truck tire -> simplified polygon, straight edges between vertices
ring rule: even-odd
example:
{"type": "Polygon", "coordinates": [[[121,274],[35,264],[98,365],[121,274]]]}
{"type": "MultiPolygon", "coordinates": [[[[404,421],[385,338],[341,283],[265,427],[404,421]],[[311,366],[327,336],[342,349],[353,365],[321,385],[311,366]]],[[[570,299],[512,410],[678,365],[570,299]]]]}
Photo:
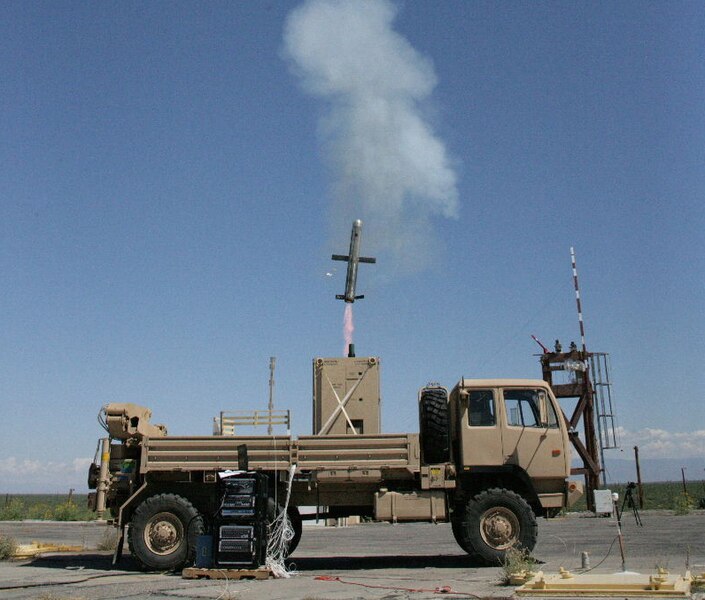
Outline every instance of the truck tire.
{"type": "Polygon", "coordinates": [[[302,519],[299,511],[297,507],[289,504],[287,511],[288,516],[294,531],[294,536],[290,542],[287,551],[287,555],[290,556],[296,549],[300,541],[302,534],[302,519]]]}
{"type": "Polygon", "coordinates": [[[420,400],[420,434],[423,460],[425,464],[435,464],[449,461],[450,456],[449,423],[449,412],[447,394],[443,388],[429,388],[422,390],[420,400]]]}
{"type": "Polygon", "coordinates": [[[128,542],[131,553],[141,564],[143,568],[150,570],[170,571],[178,569],[194,561],[196,546],[196,539],[203,529],[203,521],[201,515],[187,499],[174,494],[159,494],[146,499],[138,506],[133,515],[128,530],[128,542]]]}
{"type": "MultiPolygon", "coordinates": [[[[287,509],[287,515],[294,532],[294,536],[289,543],[287,548],[286,555],[288,557],[294,552],[300,541],[302,533],[302,519],[298,507],[290,504],[287,509]]],[[[270,526],[277,516],[283,510],[283,506],[279,505],[277,511],[275,508],[275,504],[274,499],[270,497],[268,500],[267,509],[267,515],[270,526]]]]}
{"type": "Polygon", "coordinates": [[[454,537],[459,546],[468,554],[472,554],[473,550],[466,542],[462,532],[462,519],[454,516],[451,519],[451,529],[454,537]]]}
{"type": "Polygon", "coordinates": [[[494,488],[483,491],[476,495],[466,503],[462,517],[452,529],[460,546],[474,559],[489,565],[497,565],[503,562],[506,551],[512,548],[533,550],[537,539],[537,525],[535,516],[529,504],[518,494],[510,490],[494,488]]]}

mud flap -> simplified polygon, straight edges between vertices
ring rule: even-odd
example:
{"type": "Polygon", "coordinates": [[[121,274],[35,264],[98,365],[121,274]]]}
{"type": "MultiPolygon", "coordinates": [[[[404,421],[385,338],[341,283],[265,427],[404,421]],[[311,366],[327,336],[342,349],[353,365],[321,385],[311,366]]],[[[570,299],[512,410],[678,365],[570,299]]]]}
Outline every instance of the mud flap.
{"type": "Polygon", "coordinates": [[[113,555],[112,562],[112,566],[116,566],[118,564],[122,557],[123,548],[124,544],[124,538],[125,526],[121,524],[119,531],[119,535],[116,547],[113,555]]]}

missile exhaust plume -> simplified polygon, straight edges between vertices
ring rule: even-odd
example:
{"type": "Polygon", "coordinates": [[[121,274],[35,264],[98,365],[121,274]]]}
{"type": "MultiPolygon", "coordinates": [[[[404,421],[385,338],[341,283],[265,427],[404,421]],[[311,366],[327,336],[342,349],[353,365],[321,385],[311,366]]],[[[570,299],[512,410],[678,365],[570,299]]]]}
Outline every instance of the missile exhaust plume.
{"type": "Polygon", "coordinates": [[[284,53],[305,91],[325,102],[326,110],[319,123],[319,134],[334,178],[333,189],[335,201],[331,209],[336,236],[352,218],[362,217],[368,225],[370,247],[380,255],[388,255],[397,272],[410,272],[427,266],[438,243],[431,222],[434,217],[456,218],[458,214],[456,176],[444,145],[424,116],[430,96],[437,82],[432,63],[413,48],[407,40],[392,28],[398,8],[388,0],[361,0],[346,2],[331,0],[308,0],[288,15],[284,33],[284,53]]]}
{"type": "Polygon", "coordinates": [[[343,333],[345,344],[343,351],[343,356],[347,356],[349,351],[350,346],[353,342],[354,323],[353,322],[353,305],[350,303],[346,303],[345,307],[343,323],[343,333]]]}

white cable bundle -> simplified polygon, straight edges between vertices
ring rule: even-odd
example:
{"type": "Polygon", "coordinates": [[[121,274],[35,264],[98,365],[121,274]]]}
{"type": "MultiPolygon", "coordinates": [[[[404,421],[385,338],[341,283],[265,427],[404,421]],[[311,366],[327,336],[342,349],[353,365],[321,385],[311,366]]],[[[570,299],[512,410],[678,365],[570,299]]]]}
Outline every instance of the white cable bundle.
{"type": "MultiPolygon", "coordinates": [[[[295,534],[293,527],[287,515],[287,511],[290,498],[294,473],[296,468],[296,464],[292,464],[289,471],[289,478],[286,499],[281,511],[270,525],[266,556],[265,566],[270,569],[273,575],[278,578],[289,578],[296,572],[288,570],[285,564],[288,547],[295,534]]],[[[275,511],[280,507],[275,505],[275,511]]]]}

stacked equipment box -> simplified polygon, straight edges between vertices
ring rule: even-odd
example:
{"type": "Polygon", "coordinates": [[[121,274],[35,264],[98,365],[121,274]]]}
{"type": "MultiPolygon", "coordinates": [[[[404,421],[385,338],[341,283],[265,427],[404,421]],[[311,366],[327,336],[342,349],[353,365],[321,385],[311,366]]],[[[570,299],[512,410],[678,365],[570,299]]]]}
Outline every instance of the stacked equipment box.
{"type": "Polygon", "coordinates": [[[263,564],[265,560],[267,543],[267,523],[268,481],[265,474],[248,472],[227,477],[220,481],[221,500],[214,524],[215,544],[215,565],[222,568],[257,567],[263,564]]]}

